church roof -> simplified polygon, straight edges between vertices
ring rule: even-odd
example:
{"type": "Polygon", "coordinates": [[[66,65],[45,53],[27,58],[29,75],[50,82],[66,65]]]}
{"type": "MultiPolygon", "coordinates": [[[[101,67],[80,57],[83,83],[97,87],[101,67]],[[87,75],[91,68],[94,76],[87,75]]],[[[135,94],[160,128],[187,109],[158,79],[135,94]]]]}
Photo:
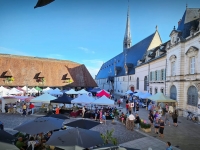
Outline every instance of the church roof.
{"type": "Polygon", "coordinates": [[[177,31],[181,32],[183,34],[181,34],[183,38],[188,38],[186,37],[190,36],[190,30],[192,26],[196,29],[198,25],[199,11],[198,13],[199,9],[200,8],[187,8],[185,12],[184,13],[179,25],[178,26],[177,31]]]}
{"type": "Polygon", "coordinates": [[[128,74],[134,74],[135,72],[135,68],[137,65],[137,61],[142,58],[145,52],[146,52],[156,33],[156,32],[152,34],[144,39],[123,52],[109,60],[102,65],[95,79],[99,79],[111,77],[112,76],[124,76],[126,75],[124,66],[126,61],[126,64],[130,64],[128,65],[133,67],[129,68],[128,74]],[[115,75],[115,71],[117,70],[117,74],[115,75]],[[130,65],[131,64],[133,65],[130,65]]]}

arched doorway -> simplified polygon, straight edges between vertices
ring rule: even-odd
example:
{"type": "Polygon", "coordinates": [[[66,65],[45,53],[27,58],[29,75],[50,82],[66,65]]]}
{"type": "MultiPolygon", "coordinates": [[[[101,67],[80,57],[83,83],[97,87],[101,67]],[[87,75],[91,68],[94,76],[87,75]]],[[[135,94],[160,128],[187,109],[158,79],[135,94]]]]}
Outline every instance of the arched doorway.
{"type": "Polygon", "coordinates": [[[131,85],[130,89],[133,93],[134,91],[134,87],[132,86],[131,85]]]}
{"type": "Polygon", "coordinates": [[[175,86],[176,85],[172,85],[170,89],[170,98],[176,100],[177,100],[177,90],[175,86]]]}
{"type": "Polygon", "coordinates": [[[195,86],[191,86],[188,88],[187,97],[188,97],[187,100],[187,104],[190,105],[197,107],[198,101],[198,92],[196,87],[195,86]]]}

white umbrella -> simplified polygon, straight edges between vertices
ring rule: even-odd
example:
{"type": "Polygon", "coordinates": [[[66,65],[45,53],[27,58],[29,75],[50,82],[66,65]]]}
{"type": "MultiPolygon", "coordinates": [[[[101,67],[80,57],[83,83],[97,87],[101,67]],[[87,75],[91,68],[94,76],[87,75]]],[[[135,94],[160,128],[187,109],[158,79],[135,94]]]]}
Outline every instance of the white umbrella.
{"type": "Polygon", "coordinates": [[[114,101],[110,99],[105,96],[102,96],[102,97],[92,102],[92,104],[101,105],[106,105],[111,106],[109,105],[114,105],[114,101]]]}
{"type": "Polygon", "coordinates": [[[39,96],[31,100],[31,102],[39,102],[46,103],[50,103],[51,100],[54,100],[58,98],[56,97],[55,97],[47,93],[44,94],[39,96]]]}
{"type": "Polygon", "coordinates": [[[87,96],[89,95],[84,94],[82,95],[81,95],[70,102],[73,103],[83,103],[88,104],[92,103],[95,99],[91,97],[87,96]]]}
{"type": "Polygon", "coordinates": [[[69,94],[78,94],[77,91],[73,90],[75,89],[71,89],[68,91],[64,93],[69,94]]]}

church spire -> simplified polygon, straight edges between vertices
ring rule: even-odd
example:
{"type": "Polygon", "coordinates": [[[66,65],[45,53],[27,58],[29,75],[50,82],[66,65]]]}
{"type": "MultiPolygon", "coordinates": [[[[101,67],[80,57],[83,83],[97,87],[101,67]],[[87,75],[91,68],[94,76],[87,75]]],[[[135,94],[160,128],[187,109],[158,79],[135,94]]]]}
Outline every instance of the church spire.
{"type": "Polygon", "coordinates": [[[128,5],[127,19],[125,32],[123,44],[123,48],[124,50],[131,47],[131,38],[130,23],[130,18],[129,11],[129,7],[128,5]]]}

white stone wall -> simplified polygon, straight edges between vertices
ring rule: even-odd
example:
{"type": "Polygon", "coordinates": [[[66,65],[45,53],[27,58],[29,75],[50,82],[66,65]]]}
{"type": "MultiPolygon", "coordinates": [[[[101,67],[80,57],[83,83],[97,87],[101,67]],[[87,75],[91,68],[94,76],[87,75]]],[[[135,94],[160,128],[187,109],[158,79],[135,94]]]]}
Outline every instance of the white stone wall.
{"type": "Polygon", "coordinates": [[[170,95],[170,87],[175,84],[177,91],[177,106],[178,108],[187,109],[193,112],[200,113],[200,109],[196,107],[189,105],[187,105],[187,95],[188,89],[190,86],[194,86],[197,88],[199,96],[198,97],[198,102],[200,105],[200,33],[198,36],[192,37],[188,37],[184,43],[179,43],[176,45],[171,47],[167,52],[167,87],[166,91],[168,96],[170,95]],[[190,55],[185,53],[187,53],[187,51],[193,46],[199,49],[199,50],[195,52],[195,74],[190,74],[190,55]],[[174,55],[176,56],[176,61],[175,59],[176,65],[176,74],[175,76],[171,76],[171,62],[170,58],[174,55]]]}

